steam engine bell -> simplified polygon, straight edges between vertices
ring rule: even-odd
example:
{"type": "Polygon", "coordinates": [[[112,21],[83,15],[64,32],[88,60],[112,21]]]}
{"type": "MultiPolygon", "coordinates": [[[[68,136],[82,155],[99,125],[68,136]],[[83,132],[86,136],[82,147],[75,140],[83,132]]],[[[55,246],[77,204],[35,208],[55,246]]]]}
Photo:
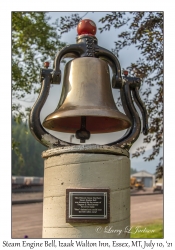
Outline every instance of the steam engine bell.
{"type": "Polygon", "coordinates": [[[135,77],[129,77],[125,74],[122,80],[120,63],[113,53],[97,45],[97,38],[95,37],[96,29],[95,23],[92,20],[86,19],[79,22],[77,29],[78,35],[76,44],[65,46],[57,55],[54,62],[54,70],[48,69],[48,65],[45,64],[45,68],[41,70],[41,78],[42,86],[39,98],[31,112],[30,119],[31,130],[36,139],[45,145],[49,145],[46,140],[47,134],[54,142],[53,146],[64,145],[71,145],[60,140],[49,134],[43,127],[51,130],[68,133],[72,133],[76,134],[76,138],[80,139],[80,143],[83,143],[90,138],[90,134],[106,133],[119,131],[128,129],[125,135],[119,140],[108,144],[120,146],[121,142],[127,141],[128,149],[137,138],[140,132],[140,119],[134,106],[132,101],[131,92],[134,99],[141,111],[143,119],[143,133],[146,134],[148,130],[146,109],[139,96],[138,90],[140,86],[140,79],[135,77]],[[56,110],[45,118],[41,127],[38,117],[36,123],[36,115],[38,116],[41,109],[48,95],[50,83],[56,84],[60,84],[61,78],[60,62],[64,58],[74,58],[65,65],[63,83],[61,96],[58,104],[56,110]],[[112,79],[112,87],[116,89],[120,89],[120,93],[123,106],[126,115],[120,112],[117,108],[114,101],[111,88],[109,66],[110,65],[113,74],[112,79]]]}
{"type": "MultiPolygon", "coordinates": [[[[77,45],[72,45],[64,49],[64,54],[60,52],[54,63],[58,68],[60,60],[64,57],[65,53],[70,53],[71,47],[73,55],[75,58],[66,64],[64,72],[63,89],[59,103],[55,111],[46,117],[43,123],[44,127],[51,130],[70,133],[76,133],[76,137],[80,140],[81,143],[90,138],[90,134],[105,133],[119,131],[130,127],[131,123],[128,117],[120,112],[117,108],[113,99],[110,81],[110,74],[107,62],[101,58],[103,54],[98,52],[97,40],[95,36],[94,26],[96,28],[95,23],[89,20],[79,22],[78,31],[79,35],[77,39],[77,45]]],[[[55,77],[60,77],[59,68],[54,72],[54,84],[60,84],[55,77]]],[[[120,74],[117,80],[121,82],[120,74]]],[[[117,73],[121,73],[119,69],[117,73]]]]}

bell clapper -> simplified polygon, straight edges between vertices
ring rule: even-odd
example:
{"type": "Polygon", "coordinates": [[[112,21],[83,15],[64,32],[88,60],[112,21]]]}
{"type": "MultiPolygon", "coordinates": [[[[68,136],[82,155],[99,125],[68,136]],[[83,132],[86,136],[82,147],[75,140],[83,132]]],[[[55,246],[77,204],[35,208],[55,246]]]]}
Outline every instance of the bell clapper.
{"type": "Polygon", "coordinates": [[[86,116],[81,116],[81,127],[80,129],[76,131],[76,138],[79,139],[80,139],[80,143],[85,143],[86,140],[90,138],[90,133],[86,128],[86,116]]]}

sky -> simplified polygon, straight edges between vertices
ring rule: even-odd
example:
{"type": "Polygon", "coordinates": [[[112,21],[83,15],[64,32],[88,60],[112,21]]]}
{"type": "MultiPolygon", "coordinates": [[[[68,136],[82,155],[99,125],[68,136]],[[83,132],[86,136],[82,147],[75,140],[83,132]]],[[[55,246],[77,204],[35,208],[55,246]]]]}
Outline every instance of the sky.
{"type": "MultiPolygon", "coordinates": [[[[174,212],[175,208],[172,198],[174,193],[172,187],[174,183],[175,170],[174,163],[174,147],[175,135],[174,130],[175,118],[175,114],[174,110],[175,102],[174,94],[175,88],[173,77],[174,67],[174,44],[173,33],[175,20],[174,9],[174,1],[154,0],[141,1],[137,0],[132,1],[128,0],[115,2],[111,0],[101,2],[89,0],[85,7],[83,7],[82,1],[76,1],[69,0],[60,2],[51,0],[50,1],[42,0],[42,5],[40,1],[32,1],[28,2],[20,0],[10,1],[11,0],[1,1],[0,29],[1,27],[0,51],[1,49],[1,69],[3,69],[3,73],[1,79],[1,96],[0,100],[1,116],[1,121],[0,125],[1,133],[1,142],[0,146],[1,154],[1,169],[0,182],[1,186],[0,193],[1,197],[0,216],[0,222],[2,226],[0,229],[1,240],[7,240],[11,241],[11,215],[11,189],[11,107],[11,27],[11,11],[49,11],[53,11],[57,10],[62,11],[82,11],[82,8],[86,8],[86,11],[91,11],[93,7],[93,11],[109,11],[113,10],[118,11],[164,11],[165,21],[164,30],[165,38],[165,46],[164,51],[165,61],[164,65],[165,75],[165,82],[164,86],[165,100],[164,129],[164,141],[165,147],[164,151],[165,159],[165,164],[164,181],[165,185],[164,202],[164,239],[158,239],[166,245],[166,241],[175,243],[174,232],[174,222],[175,216],[174,212]]],[[[98,45],[102,45],[100,41],[98,45]]],[[[155,250],[159,248],[154,247],[155,250]]]]}
{"type": "MultiPolygon", "coordinates": [[[[61,93],[62,85],[62,81],[60,85],[54,85],[50,88],[50,92],[46,102],[41,112],[41,121],[43,121],[47,115],[54,111],[58,103],[61,93]]],[[[112,27],[110,31],[106,31],[101,34],[98,29],[97,30],[96,36],[98,40],[98,45],[107,49],[110,50],[114,47],[114,42],[117,41],[119,32],[123,31],[123,28],[117,30],[112,27]]],[[[164,153],[162,148],[160,156],[156,157],[154,161],[145,162],[142,157],[136,158],[132,158],[131,163],[131,167],[138,171],[145,170],[153,174],[154,174],[159,161],[159,157],[164,153]]],[[[139,52],[134,46],[130,46],[119,53],[119,61],[122,69],[130,65],[131,62],[136,62],[140,56],[139,52]]],[[[120,138],[127,130],[123,130],[125,131],[104,134],[100,135],[96,134],[96,135],[92,134],[89,140],[87,140],[85,144],[89,144],[93,143],[100,144],[104,144],[109,143],[120,138]]],[[[80,16],[86,16],[83,18],[87,18],[93,20],[96,24],[97,28],[101,27],[102,25],[98,20],[108,12],[79,12],[80,16]]],[[[77,34],[76,27],[70,31],[61,35],[61,41],[65,42],[68,44],[72,44],[76,43],[76,38],[77,34]]],[[[59,20],[61,16],[67,16],[72,14],[76,12],[49,12],[48,14],[51,18],[50,23],[52,23],[58,18],[59,20]]],[[[69,141],[72,134],[66,133],[61,133],[49,130],[51,131],[48,132],[65,141],[69,141]]],[[[141,133],[137,141],[133,145],[130,150],[130,154],[132,155],[138,147],[143,146],[143,134],[141,133]]],[[[37,100],[37,95],[28,95],[26,100],[37,100]]],[[[148,156],[151,151],[152,145],[148,144],[146,148],[146,155],[148,156]]],[[[119,90],[112,89],[114,100],[119,94],[119,90]]],[[[79,140],[74,137],[72,139],[72,143],[79,143],[79,140]]],[[[28,107],[28,102],[20,102],[24,107],[28,107]]],[[[61,69],[63,76],[64,68],[62,65],[61,69]]],[[[50,67],[52,67],[53,62],[50,62],[50,67]]],[[[34,102],[31,102],[30,105],[32,106],[34,102]]]]}

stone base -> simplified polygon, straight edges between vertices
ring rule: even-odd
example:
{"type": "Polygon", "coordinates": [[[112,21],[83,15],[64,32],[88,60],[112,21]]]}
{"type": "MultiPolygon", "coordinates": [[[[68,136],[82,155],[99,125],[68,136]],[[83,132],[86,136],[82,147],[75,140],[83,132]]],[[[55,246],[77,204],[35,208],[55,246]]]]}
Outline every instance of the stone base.
{"type": "Polygon", "coordinates": [[[66,153],[60,155],[52,156],[45,159],[44,182],[44,192],[43,215],[43,238],[103,238],[110,238],[114,239],[119,238],[128,238],[131,236],[127,233],[125,233],[125,228],[130,226],[130,162],[129,158],[125,156],[113,155],[98,153],[94,154],[92,153],[66,153]],[[110,188],[110,223],[105,224],[99,223],[66,223],[66,188],[110,188]]]}

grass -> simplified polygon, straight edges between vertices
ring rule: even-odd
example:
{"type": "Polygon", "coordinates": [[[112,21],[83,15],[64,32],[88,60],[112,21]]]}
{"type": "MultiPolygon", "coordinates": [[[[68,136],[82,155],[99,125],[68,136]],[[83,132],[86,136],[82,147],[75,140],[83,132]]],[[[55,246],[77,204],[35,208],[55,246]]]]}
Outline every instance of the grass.
{"type": "Polygon", "coordinates": [[[163,238],[163,222],[162,220],[158,220],[149,223],[135,224],[131,226],[131,229],[130,238],[135,238],[140,239],[145,238],[149,239],[150,238],[163,238]]]}

